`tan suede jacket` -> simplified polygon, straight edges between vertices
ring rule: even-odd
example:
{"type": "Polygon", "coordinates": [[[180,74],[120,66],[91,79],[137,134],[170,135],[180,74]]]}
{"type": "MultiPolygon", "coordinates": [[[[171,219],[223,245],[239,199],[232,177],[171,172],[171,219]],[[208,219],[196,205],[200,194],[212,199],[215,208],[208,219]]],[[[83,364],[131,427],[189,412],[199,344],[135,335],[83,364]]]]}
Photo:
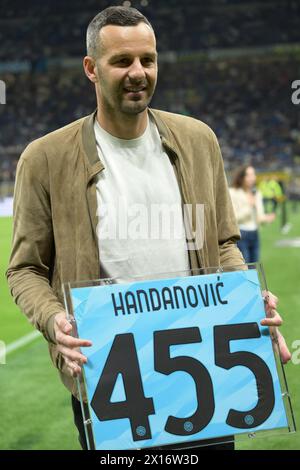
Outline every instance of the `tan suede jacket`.
{"type": "MultiPolygon", "coordinates": [[[[97,223],[96,175],[104,169],[97,152],[93,124],[95,112],[45,136],[30,143],[23,153],[18,164],[14,200],[14,223],[13,244],[7,277],[14,300],[30,321],[47,339],[53,363],[60,371],[62,381],[73,394],[78,397],[76,382],[68,373],[62,357],[57,351],[53,327],[54,315],[64,310],[62,283],[72,281],[99,279],[101,275],[96,227],[97,223]]],[[[205,205],[204,248],[189,252],[191,268],[226,265],[241,265],[244,261],[236,245],[239,235],[225,176],[221,154],[216,137],[208,126],[193,118],[155,110],[148,110],[158,128],[164,148],[169,156],[177,176],[183,203],[205,205]]]]}

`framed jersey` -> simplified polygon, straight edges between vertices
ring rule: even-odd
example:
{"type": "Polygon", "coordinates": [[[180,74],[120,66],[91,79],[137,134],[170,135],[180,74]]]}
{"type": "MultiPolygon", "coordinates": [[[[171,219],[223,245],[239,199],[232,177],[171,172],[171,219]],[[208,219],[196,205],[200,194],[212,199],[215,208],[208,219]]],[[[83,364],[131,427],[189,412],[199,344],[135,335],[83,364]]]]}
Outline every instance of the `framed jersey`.
{"type": "Polygon", "coordinates": [[[89,447],[100,450],[153,448],[187,443],[190,447],[203,445],[207,439],[222,438],[228,441],[232,436],[253,437],[262,433],[294,431],[294,422],[289,394],[275,336],[271,337],[269,328],[259,324],[265,316],[263,292],[266,287],[262,269],[258,264],[222,269],[211,268],[183,273],[172,273],[128,279],[105,279],[97,281],[64,284],[67,312],[75,324],[78,337],[91,340],[93,345],[83,351],[89,361],[83,368],[83,380],[88,404],[88,416],[84,417],[89,447]]]}

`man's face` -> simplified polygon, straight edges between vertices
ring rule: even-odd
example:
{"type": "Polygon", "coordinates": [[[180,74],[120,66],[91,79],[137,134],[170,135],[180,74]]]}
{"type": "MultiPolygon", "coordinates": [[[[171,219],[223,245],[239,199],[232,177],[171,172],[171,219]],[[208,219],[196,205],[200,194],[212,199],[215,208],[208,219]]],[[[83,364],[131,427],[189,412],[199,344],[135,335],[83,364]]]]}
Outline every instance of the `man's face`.
{"type": "Polygon", "coordinates": [[[107,25],[100,30],[100,49],[99,58],[96,63],[98,78],[98,89],[100,97],[100,105],[102,109],[114,114],[137,115],[146,109],[153,95],[155,89],[157,78],[157,57],[155,36],[152,29],[142,22],[135,26],[125,26],[107,25]]]}

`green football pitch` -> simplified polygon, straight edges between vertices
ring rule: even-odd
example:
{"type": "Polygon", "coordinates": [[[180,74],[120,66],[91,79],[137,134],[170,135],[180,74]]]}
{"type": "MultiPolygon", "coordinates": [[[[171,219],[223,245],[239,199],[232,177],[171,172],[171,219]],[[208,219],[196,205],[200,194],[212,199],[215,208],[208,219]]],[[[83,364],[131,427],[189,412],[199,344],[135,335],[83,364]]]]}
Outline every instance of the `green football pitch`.
{"type": "MultiPolygon", "coordinates": [[[[5,364],[0,365],[0,449],[79,449],[76,430],[73,424],[69,394],[60,382],[56,371],[50,362],[46,342],[41,337],[7,355],[5,364]]],[[[282,331],[286,338],[288,346],[296,359],[300,357],[292,347],[293,343],[300,338],[300,248],[284,247],[276,247],[276,241],[300,237],[300,213],[293,213],[290,209],[289,220],[292,229],[285,235],[281,234],[278,221],[261,229],[262,249],[262,259],[266,273],[269,289],[279,297],[280,301],[278,309],[285,320],[282,331]]],[[[33,331],[26,319],[19,311],[10,297],[5,278],[5,274],[10,250],[12,222],[11,218],[0,218],[0,340],[8,346],[33,331]]],[[[300,449],[300,433],[252,439],[236,445],[237,449],[300,449]]],[[[300,403],[299,399],[300,379],[300,366],[294,360],[285,367],[296,423],[300,427],[300,403]]]]}

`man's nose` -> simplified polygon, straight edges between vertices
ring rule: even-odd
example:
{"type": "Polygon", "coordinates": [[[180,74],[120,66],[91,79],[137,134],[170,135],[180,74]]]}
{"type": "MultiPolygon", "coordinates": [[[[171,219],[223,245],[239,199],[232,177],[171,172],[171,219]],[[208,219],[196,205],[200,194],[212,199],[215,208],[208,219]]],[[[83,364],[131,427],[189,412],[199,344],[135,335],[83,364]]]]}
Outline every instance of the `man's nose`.
{"type": "Polygon", "coordinates": [[[143,66],[138,58],[131,64],[131,66],[128,72],[128,75],[131,80],[138,81],[142,81],[145,77],[145,72],[143,66]]]}

